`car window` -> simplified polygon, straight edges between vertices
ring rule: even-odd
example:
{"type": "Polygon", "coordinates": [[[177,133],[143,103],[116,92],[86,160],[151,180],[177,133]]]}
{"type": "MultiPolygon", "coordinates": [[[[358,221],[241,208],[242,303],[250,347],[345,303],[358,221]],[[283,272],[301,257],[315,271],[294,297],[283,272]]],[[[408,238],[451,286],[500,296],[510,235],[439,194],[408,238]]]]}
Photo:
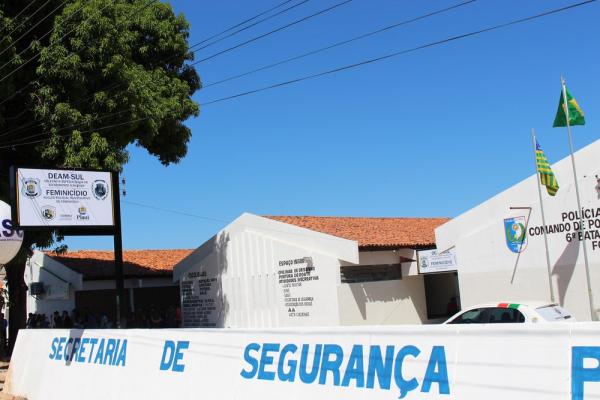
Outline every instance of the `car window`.
{"type": "Polygon", "coordinates": [[[555,321],[562,321],[573,318],[568,311],[561,307],[556,305],[549,305],[537,308],[536,311],[544,320],[552,322],[555,321]]]}
{"type": "Polygon", "coordinates": [[[485,323],[485,308],[476,309],[468,310],[461,314],[451,321],[450,320],[449,324],[458,324],[481,323],[485,323]]]}
{"type": "Polygon", "coordinates": [[[524,323],[525,319],[524,315],[518,310],[514,308],[508,308],[494,307],[489,309],[489,316],[488,323],[524,323]]]}

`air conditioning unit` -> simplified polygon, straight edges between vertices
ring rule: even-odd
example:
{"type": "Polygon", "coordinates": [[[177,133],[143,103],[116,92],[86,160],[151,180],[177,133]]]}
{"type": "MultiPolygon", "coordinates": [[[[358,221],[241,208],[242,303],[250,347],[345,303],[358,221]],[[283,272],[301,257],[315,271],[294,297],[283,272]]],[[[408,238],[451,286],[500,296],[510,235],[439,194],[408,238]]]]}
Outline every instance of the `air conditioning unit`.
{"type": "Polygon", "coordinates": [[[44,292],[44,283],[42,282],[32,282],[29,286],[29,290],[31,295],[34,296],[42,295],[44,292]]]}

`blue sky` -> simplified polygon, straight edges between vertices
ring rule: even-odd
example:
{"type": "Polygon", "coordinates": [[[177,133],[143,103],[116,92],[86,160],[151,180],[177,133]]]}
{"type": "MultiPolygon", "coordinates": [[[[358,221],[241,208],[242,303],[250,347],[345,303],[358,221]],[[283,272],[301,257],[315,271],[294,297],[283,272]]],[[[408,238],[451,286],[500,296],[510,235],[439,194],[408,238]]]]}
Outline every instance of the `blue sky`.
{"type": "MultiPolygon", "coordinates": [[[[569,154],[565,129],[551,129],[560,93],[560,75],[565,74],[569,89],[586,113],[587,126],[574,128],[574,147],[580,148],[598,139],[600,111],[600,75],[598,71],[600,4],[594,3],[565,12],[331,75],[203,107],[199,117],[186,121],[193,133],[186,159],[166,168],[140,148],[131,147],[131,159],[125,170],[127,201],[176,210],[210,219],[180,215],[122,203],[124,249],[195,248],[244,211],[260,214],[344,216],[456,216],[534,173],[529,129],[537,128],[539,141],[552,163],[569,154]]],[[[194,99],[201,103],[398,51],[575,3],[555,0],[507,1],[480,0],[458,9],[304,59],[199,91],[194,99]]],[[[195,66],[205,84],[461,2],[457,1],[354,0],[344,6],[195,66]]],[[[178,0],[171,3],[177,13],[183,13],[191,25],[191,45],[281,2],[272,0],[202,2],[178,0]]],[[[339,2],[335,0],[311,0],[291,11],[196,53],[198,60],[339,2]]],[[[69,249],[112,249],[112,237],[67,237],[69,249]]]]}

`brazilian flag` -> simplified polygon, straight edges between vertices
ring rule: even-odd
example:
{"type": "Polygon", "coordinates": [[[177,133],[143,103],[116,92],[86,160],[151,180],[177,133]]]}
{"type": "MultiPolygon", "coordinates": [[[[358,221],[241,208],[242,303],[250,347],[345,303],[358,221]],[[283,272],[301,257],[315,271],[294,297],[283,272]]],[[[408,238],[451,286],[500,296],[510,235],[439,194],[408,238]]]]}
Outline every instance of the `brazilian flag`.
{"type": "MultiPolygon", "coordinates": [[[[582,110],[579,106],[577,102],[565,88],[567,99],[569,119],[569,126],[578,125],[585,125],[585,121],[584,114],[582,110]]],[[[561,94],[557,112],[554,120],[553,127],[566,127],[567,125],[565,110],[565,105],[563,93],[561,90],[561,94]]]]}

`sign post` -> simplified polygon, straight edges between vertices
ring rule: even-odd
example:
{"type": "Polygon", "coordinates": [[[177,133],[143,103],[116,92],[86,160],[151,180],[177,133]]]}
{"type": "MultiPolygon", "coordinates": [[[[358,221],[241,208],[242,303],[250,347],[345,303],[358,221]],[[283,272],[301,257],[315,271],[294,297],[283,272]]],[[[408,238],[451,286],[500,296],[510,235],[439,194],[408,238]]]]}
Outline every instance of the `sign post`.
{"type": "Polygon", "coordinates": [[[114,224],[114,231],[113,235],[114,243],[115,281],[116,287],[116,322],[118,328],[125,328],[126,312],[127,308],[126,306],[124,285],[123,268],[122,232],[121,227],[120,196],[119,179],[118,172],[113,172],[112,175],[113,190],[114,224]]]}

